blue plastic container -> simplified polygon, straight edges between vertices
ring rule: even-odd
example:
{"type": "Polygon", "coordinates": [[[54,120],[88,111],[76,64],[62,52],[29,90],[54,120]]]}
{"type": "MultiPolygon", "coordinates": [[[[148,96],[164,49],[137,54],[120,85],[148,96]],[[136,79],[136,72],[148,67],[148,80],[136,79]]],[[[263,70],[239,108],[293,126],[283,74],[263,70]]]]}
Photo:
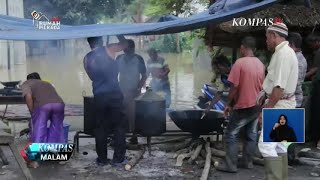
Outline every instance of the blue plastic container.
{"type": "MultiPolygon", "coordinates": [[[[68,143],[68,136],[70,125],[68,124],[63,124],[64,134],[64,143],[68,143]]],[[[49,131],[49,126],[47,130],[49,131]]]]}
{"type": "Polygon", "coordinates": [[[66,143],[68,143],[68,136],[70,125],[69,124],[65,124],[63,125],[64,131],[65,144],[66,143]]]}

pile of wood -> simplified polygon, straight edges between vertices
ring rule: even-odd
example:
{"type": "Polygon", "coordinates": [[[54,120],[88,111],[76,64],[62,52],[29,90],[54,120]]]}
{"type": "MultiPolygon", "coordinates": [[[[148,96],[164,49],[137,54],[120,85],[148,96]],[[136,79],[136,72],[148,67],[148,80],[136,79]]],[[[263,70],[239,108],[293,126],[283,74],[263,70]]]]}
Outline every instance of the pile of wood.
{"type": "Polygon", "coordinates": [[[295,159],[299,162],[298,163],[309,166],[320,166],[320,150],[316,149],[306,148],[302,148],[297,154],[297,158],[295,159]]]}
{"type": "MultiPolygon", "coordinates": [[[[219,161],[221,161],[226,155],[227,154],[223,151],[219,149],[221,149],[221,145],[222,144],[211,142],[209,137],[205,140],[201,138],[190,143],[191,145],[188,147],[181,149],[177,150],[173,157],[174,158],[176,158],[176,162],[175,166],[179,167],[183,166],[184,163],[192,164],[196,164],[203,168],[201,178],[199,179],[204,180],[208,179],[208,177],[210,170],[212,166],[217,166],[219,161]],[[218,150],[219,145],[220,147],[218,150]]],[[[253,163],[257,165],[262,165],[264,164],[263,159],[255,157],[253,161],[255,161],[253,163]]],[[[243,156],[239,155],[239,159],[243,156]]]]}

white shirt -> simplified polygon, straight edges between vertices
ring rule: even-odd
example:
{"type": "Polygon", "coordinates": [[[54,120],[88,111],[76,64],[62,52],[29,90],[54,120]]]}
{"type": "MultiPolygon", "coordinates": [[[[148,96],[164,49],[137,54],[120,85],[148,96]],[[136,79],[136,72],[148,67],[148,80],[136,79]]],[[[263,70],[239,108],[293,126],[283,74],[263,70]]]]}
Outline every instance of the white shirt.
{"type": "MultiPolygon", "coordinates": [[[[271,94],[274,87],[278,86],[283,89],[284,89],[284,93],[285,95],[289,94],[293,94],[295,92],[298,80],[298,61],[295,52],[288,46],[288,42],[284,41],[277,46],[273,55],[272,56],[270,63],[268,67],[268,73],[265,79],[263,84],[263,88],[266,93],[270,95],[271,94]]],[[[295,98],[291,99],[289,99],[295,101],[295,98]]]]}

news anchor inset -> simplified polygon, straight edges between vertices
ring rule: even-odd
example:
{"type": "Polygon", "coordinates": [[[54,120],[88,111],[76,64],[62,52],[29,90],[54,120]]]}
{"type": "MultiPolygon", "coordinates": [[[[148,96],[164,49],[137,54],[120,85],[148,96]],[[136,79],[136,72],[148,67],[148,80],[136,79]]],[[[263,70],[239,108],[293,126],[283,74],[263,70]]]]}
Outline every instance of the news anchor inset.
{"type": "Polygon", "coordinates": [[[276,109],[264,108],[262,112],[263,131],[263,142],[272,142],[295,143],[305,143],[305,111],[303,108],[283,109],[276,109]]]}
{"type": "Polygon", "coordinates": [[[272,140],[275,142],[297,142],[296,134],[295,133],[293,129],[293,128],[288,125],[288,119],[286,115],[282,114],[279,117],[278,122],[274,124],[269,136],[271,140],[272,140]]]}

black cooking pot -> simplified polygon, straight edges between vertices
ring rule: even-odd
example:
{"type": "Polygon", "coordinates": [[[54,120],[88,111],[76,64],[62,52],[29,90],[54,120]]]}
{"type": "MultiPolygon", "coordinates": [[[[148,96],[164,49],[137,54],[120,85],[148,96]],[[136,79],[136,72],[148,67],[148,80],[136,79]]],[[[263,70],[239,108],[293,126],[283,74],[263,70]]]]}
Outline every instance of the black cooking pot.
{"type": "Polygon", "coordinates": [[[146,93],[142,95],[135,99],[135,131],[140,134],[144,136],[156,136],[160,135],[165,132],[166,132],[166,110],[165,99],[155,93],[150,89],[148,89],[146,93]]]}
{"type": "Polygon", "coordinates": [[[171,119],[181,130],[185,132],[189,132],[195,135],[204,135],[215,131],[219,133],[223,133],[223,124],[225,120],[223,114],[223,112],[219,111],[212,111],[208,112],[201,120],[201,116],[202,116],[204,111],[202,110],[186,110],[184,111],[174,111],[169,113],[169,115],[171,119]]]}

